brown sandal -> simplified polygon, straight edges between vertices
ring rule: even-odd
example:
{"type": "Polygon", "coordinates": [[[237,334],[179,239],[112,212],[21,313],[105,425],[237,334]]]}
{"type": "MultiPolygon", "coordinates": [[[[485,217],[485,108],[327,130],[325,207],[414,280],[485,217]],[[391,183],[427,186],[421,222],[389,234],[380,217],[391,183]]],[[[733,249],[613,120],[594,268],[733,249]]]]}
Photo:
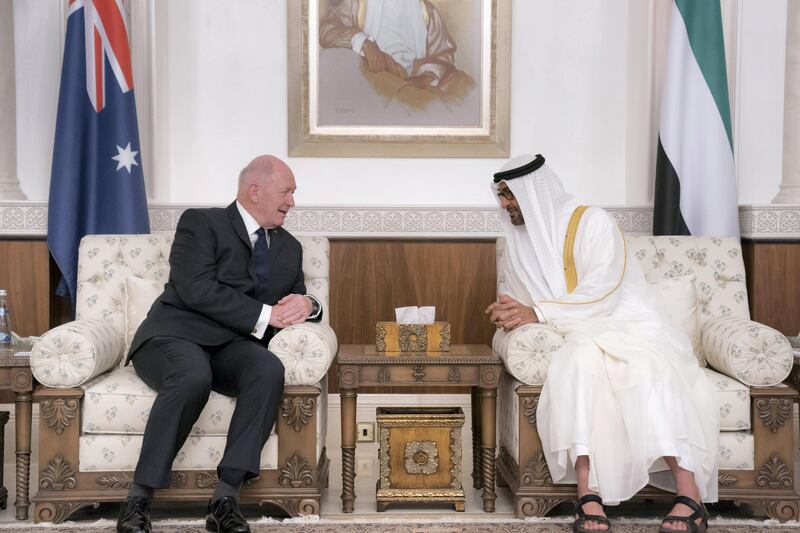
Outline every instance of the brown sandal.
{"type": "Polygon", "coordinates": [[[611,532],[611,524],[607,517],[599,515],[587,514],[583,509],[583,505],[590,502],[596,502],[602,505],[602,500],[597,494],[586,494],[580,498],[576,506],[576,513],[578,516],[573,523],[573,533],[585,533],[606,532],[611,532]],[[607,526],[607,529],[603,530],[589,530],[584,528],[585,524],[590,521],[596,522],[607,526]]]}
{"type": "Polygon", "coordinates": [[[676,531],[686,531],[689,533],[704,533],[707,531],[709,514],[703,505],[699,504],[694,500],[685,496],[678,496],[673,500],[673,505],[680,503],[690,508],[695,512],[688,516],[682,516],[668,515],[662,520],[659,533],[673,533],[676,531]],[[686,524],[688,530],[680,530],[665,528],[664,525],[667,522],[682,522],[686,524]],[[699,524],[694,521],[701,517],[701,521],[699,524]]]}

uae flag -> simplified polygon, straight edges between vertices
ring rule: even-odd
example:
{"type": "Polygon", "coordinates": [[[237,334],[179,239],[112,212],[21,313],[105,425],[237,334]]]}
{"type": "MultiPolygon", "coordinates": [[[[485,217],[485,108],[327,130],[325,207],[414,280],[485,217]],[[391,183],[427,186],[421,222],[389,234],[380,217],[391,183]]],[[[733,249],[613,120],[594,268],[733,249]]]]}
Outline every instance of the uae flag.
{"type": "Polygon", "coordinates": [[[718,0],[675,0],[672,6],[668,43],[666,71],[662,89],[657,158],[653,234],[658,235],[739,236],[737,189],[732,144],[731,123],[720,4],[718,0]]]}

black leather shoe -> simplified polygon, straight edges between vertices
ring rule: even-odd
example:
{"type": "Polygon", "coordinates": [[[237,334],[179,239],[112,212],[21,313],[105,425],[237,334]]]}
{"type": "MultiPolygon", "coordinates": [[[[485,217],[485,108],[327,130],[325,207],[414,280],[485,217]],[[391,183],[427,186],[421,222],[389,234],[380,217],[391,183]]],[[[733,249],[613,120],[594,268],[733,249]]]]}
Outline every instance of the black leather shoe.
{"type": "Polygon", "coordinates": [[[249,526],[242,513],[238,503],[233,497],[228,496],[209,503],[208,514],[206,520],[206,530],[211,532],[222,533],[248,533],[251,531],[249,526]]]}
{"type": "Polygon", "coordinates": [[[116,527],[117,533],[151,533],[150,510],[150,501],[144,498],[134,497],[125,500],[121,505],[120,512],[116,527]]]}

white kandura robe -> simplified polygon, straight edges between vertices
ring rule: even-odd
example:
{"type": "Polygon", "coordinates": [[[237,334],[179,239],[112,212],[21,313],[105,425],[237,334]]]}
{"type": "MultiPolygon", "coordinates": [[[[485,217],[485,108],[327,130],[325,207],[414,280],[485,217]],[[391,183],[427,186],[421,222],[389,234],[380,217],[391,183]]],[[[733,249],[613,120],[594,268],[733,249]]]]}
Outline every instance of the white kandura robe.
{"type": "MultiPolygon", "coordinates": [[[[700,368],[688,338],[660,315],[638,261],[626,247],[624,236],[613,218],[600,208],[589,208],[584,214],[577,231],[574,254],[578,282],[575,291],[557,296],[554,301],[535,301],[545,320],[553,324],[566,338],[564,346],[553,354],[537,411],[538,430],[551,476],[556,483],[575,483],[574,463],[578,455],[590,456],[589,488],[599,493],[606,505],[628,500],[648,483],[674,491],[674,480],[661,457],[674,456],[682,467],[693,472],[703,501],[716,502],[718,493],[717,464],[719,417],[712,384],[700,368]]],[[[505,272],[511,296],[530,305],[534,300],[507,261],[505,272]]],[[[563,244],[567,221],[562,216],[560,240],[563,244]]]]}

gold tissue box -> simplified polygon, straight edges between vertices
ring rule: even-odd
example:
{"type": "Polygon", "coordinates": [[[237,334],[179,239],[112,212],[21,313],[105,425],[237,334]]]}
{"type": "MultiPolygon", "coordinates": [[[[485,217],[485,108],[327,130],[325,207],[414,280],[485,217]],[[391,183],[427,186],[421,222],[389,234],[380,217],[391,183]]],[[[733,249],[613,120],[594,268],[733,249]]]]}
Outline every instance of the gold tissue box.
{"type": "Polygon", "coordinates": [[[450,350],[450,324],[446,322],[435,322],[431,324],[403,324],[395,322],[377,322],[376,327],[376,350],[380,352],[446,352],[450,350]]]}
{"type": "Polygon", "coordinates": [[[389,503],[398,502],[431,503],[448,503],[454,505],[457,511],[464,511],[465,497],[462,485],[462,444],[461,433],[465,418],[461,407],[378,407],[376,416],[379,438],[379,453],[380,475],[376,490],[377,510],[384,511],[389,503]]]}

